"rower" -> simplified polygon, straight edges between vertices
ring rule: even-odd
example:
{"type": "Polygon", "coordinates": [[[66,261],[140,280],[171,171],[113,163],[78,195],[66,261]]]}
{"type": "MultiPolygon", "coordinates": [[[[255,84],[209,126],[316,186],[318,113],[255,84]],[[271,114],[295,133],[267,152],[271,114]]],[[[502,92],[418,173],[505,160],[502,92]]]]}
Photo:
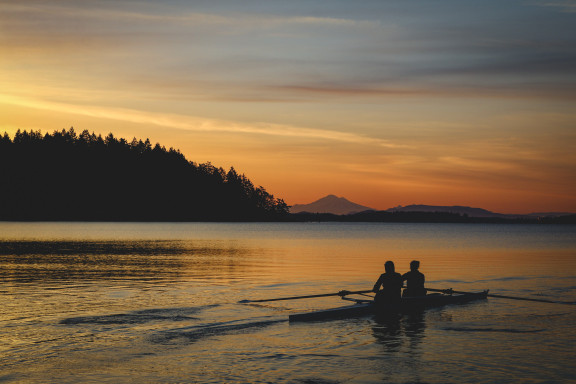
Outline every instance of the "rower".
{"type": "Polygon", "coordinates": [[[385,268],[385,273],[380,275],[373,288],[373,292],[375,292],[375,303],[380,304],[391,304],[398,303],[401,299],[401,291],[403,283],[402,277],[399,273],[395,272],[395,266],[392,261],[388,261],[384,264],[385,268]],[[379,289],[382,285],[382,290],[379,289]]]}
{"type": "Polygon", "coordinates": [[[420,265],[419,261],[414,260],[410,264],[410,271],[402,275],[402,280],[406,282],[406,288],[403,292],[403,297],[426,296],[427,291],[424,287],[425,280],[425,276],[418,270],[420,265]]]}

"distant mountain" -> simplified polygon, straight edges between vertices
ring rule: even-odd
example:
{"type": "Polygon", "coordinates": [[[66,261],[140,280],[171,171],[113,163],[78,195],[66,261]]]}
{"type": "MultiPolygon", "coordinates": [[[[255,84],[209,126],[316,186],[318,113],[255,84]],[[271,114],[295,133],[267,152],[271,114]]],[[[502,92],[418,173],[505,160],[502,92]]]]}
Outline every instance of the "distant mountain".
{"type": "Polygon", "coordinates": [[[464,206],[441,206],[419,205],[409,205],[407,206],[400,206],[386,210],[386,212],[445,212],[466,215],[469,217],[488,218],[513,218],[534,217],[532,218],[541,217],[557,217],[571,215],[573,213],[551,212],[547,212],[524,214],[504,214],[492,212],[481,208],[476,208],[464,206]]]}
{"type": "Polygon", "coordinates": [[[504,214],[492,212],[484,209],[464,206],[442,206],[416,205],[400,206],[386,210],[376,210],[353,203],[344,198],[339,198],[333,195],[329,195],[313,203],[293,206],[290,210],[290,220],[298,222],[372,222],[395,223],[482,223],[486,224],[495,223],[538,224],[576,224],[576,214],[560,213],[555,212],[524,214],[504,214]]]}
{"type": "Polygon", "coordinates": [[[316,213],[328,213],[340,215],[350,214],[374,209],[369,207],[363,206],[352,202],[343,197],[338,197],[334,195],[329,195],[309,204],[296,204],[290,208],[290,213],[299,213],[303,212],[316,213]]]}

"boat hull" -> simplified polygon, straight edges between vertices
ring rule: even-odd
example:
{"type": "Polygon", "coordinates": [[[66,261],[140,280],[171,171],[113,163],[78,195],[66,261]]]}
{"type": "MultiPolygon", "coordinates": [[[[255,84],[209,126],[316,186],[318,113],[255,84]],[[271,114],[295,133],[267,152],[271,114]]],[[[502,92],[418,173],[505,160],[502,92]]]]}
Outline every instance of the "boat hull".
{"type": "Polygon", "coordinates": [[[289,322],[317,321],[322,320],[358,317],[374,314],[380,315],[383,314],[408,312],[422,310],[429,308],[437,307],[454,304],[460,304],[487,298],[488,291],[483,291],[485,292],[447,295],[443,294],[434,294],[418,297],[414,297],[402,298],[398,304],[390,305],[377,306],[371,301],[367,302],[363,301],[354,305],[346,306],[319,311],[295,314],[289,315],[289,322]]]}

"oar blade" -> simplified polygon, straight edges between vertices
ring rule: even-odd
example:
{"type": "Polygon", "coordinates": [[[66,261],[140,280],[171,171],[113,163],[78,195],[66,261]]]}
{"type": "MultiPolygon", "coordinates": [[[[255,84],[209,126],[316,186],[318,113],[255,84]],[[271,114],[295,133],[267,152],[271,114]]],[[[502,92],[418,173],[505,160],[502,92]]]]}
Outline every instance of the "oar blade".
{"type": "MultiPolygon", "coordinates": [[[[522,297],[493,294],[487,294],[488,297],[516,300],[538,302],[556,304],[572,305],[576,305],[576,302],[559,301],[555,300],[542,299],[522,297]]],[[[427,290],[435,292],[439,292],[451,294],[451,293],[462,294],[469,294],[470,292],[457,291],[450,289],[442,289],[426,288],[427,290]]]]}

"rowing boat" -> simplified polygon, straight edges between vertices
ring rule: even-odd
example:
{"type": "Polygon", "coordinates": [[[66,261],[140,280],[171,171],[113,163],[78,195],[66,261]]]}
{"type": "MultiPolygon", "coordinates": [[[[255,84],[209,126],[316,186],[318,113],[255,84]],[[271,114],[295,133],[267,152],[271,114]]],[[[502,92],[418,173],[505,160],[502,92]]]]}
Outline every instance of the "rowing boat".
{"type": "Polygon", "coordinates": [[[417,310],[454,304],[460,304],[488,298],[488,290],[480,292],[472,293],[436,293],[423,296],[402,298],[398,304],[390,305],[376,306],[373,300],[357,299],[342,297],[345,300],[353,301],[357,304],[323,310],[289,315],[289,322],[299,322],[357,317],[375,314],[406,312],[417,310]]]}

